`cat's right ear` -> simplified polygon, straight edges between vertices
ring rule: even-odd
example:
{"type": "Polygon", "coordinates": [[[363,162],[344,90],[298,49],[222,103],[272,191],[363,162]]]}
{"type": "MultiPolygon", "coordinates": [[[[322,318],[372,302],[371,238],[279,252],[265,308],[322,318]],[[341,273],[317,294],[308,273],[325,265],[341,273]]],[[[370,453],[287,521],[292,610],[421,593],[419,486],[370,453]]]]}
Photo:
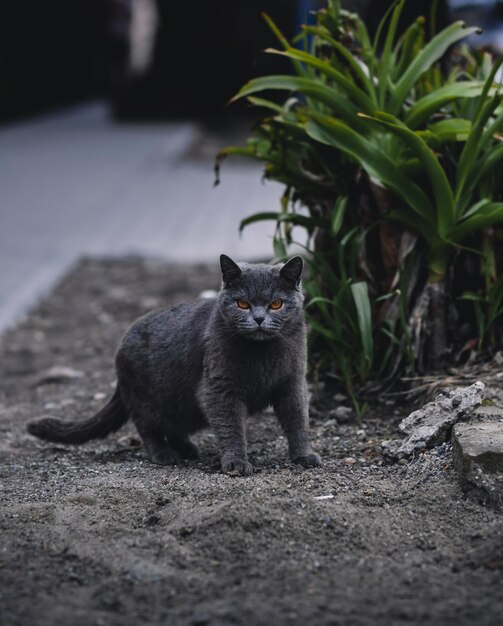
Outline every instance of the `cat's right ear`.
{"type": "Polygon", "coordinates": [[[224,254],[220,255],[220,263],[222,274],[224,284],[226,285],[232,281],[241,277],[242,271],[241,269],[231,258],[224,254]]]}

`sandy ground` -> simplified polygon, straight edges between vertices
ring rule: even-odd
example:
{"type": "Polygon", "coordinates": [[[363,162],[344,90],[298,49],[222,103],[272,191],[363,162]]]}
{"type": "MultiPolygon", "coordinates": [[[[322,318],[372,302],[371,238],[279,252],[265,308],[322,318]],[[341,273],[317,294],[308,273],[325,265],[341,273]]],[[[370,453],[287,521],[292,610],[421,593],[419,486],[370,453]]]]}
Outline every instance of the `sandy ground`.
{"type": "Polygon", "coordinates": [[[208,431],[197,437],[202,459],[173,469],[149,465],[131,426],[103,441],[76,448],[41,443],[24,432],[27,419],[47,413],[70,418],[83,417],[99,408],[114,383],[113,352],[121,335],[133,319],[149,309],[182,301],[218,284],[218,273],[205,266],[177,266],[131,258],[120,261],[87,260],[74,268],[48,299],[0,340],[0,624],[6,625],[62,626],[164,624],[223,625],[306,624],[321,625],[472,624],[493,626],[500,623],[503,609],[503,520],[501,515],[466,498],[459,487],[448,444],[405,465],[383,466],[376,448],[394,431],[398,416],[391,409],[388,418],[367,416],[362,424],[340,424],[318,412],[312,426],[314,444],[324,458],[324,467],[305,471],[287,462],[286,443],[272,414],[259,415],[249,423],[251,458],[257,473],[248,479],[221,475],[215,438],[208,431]],[[52,383],[43,380],[43,373],[55,365],[73,368],[84,375],[52,383]]]}

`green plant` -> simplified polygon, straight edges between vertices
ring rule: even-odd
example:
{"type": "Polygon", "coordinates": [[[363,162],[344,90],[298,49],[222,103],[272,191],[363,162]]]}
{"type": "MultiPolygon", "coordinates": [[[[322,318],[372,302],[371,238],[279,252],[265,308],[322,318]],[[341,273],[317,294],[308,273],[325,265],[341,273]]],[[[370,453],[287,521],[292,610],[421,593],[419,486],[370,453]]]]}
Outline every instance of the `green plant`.
{"type": "Polygon", "coordinates": [[[469,278],[477,288],[464,296],[475,303],[477,321],[485,308],[484,323],[477,323],[480,340],[497,337],[490,330],[500,318],[500,289],[496,288],[501,261],[493,241],[487,237],[488,228],[503,224],[503,191],[496,171],[503,158],[500,130],[503,120],[502,96],[493,80],[502,62],[492,63],[487,55],[460,50],[448,63],[445,56],[451,47],[478,30],[457,22],[427,40],[424,18],[417,19],[402,35],[398,34],[399,19],[405,0],[396,0],[371,41],[362,19],[346,11],[334,0],[316,14],[316,25],[306,26],[292,44],[267,20],[283,49],[267,51],[290,59],[295,74],[257,78],[247,83],[236,96],[268,111],[246,146],[225,148],[220,157],[239,153],[265,162],[265,176],[286,184],[280,211],[249,216],[242,225],[268,218],[277,222],[274,240],[276,257],[283,257],[299,228],[307,234],[306,248],[314,274],[306,286],[310,299],[307,309],[314,332],[313,353],[319,355],[318,365],[333,367],[354,398],[354,385],[370,378],[384,380],[395,377],[405,363],[420,370],[441,366],[449,346],[456,344],[456,329],[449,327],[450,312],[459,298],[462,271],[473,256],[486,259],[469,278]],[[289,92],[283,103],[255,95],[264,91],[289,92]]]}
{"type": "Polygon", "coordinates": [[[497,324],[503,320],[503,277],[500,277],[494,284],[489,287],[484,295],[469,291],[464,292],[461,298],[473,302],[477,328],[478,336],[478,344],[479,350],[489,340],[495,341],[494,335],[497,324]]]}

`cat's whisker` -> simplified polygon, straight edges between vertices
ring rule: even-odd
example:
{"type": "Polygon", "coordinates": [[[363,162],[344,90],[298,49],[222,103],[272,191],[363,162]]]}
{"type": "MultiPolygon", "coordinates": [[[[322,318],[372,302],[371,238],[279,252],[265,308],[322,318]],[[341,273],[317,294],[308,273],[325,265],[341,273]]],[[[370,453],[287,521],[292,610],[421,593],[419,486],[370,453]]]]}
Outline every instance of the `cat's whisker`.
{"type": "Polygon", "coordinates": [[[226,336],[222,336],[222,344],[227,343],[237,336],[241,335],[241,331],[239,329],[238,331],[231,333],[230,334],[226,336]]]}
{"type": "Polygon", "coordinates": [[[298,344],[293,340],[287,336],[278,331],[277,335],[284,341],[288,344],[293,348],[298,349],[298,344]]]}

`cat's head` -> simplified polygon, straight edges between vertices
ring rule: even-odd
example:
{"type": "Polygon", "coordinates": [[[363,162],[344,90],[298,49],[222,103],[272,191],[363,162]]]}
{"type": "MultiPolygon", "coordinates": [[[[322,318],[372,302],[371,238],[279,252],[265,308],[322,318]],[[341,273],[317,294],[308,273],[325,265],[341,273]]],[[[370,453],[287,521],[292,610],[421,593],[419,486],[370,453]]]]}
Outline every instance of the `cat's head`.
{"type": "Polygon", "coordinates": [[[273,338],[293,325],[303,321],[303,298],[300,283],[304,260],[299,256],[295,256],[286,263],[275,265],[240,263],[238,264],[226,255],[221,255],[220,260],[223,282],[218,299],[221,312],[228,326],[234,327],[237,333],[253,340],[264,340],[273,338]]]}

